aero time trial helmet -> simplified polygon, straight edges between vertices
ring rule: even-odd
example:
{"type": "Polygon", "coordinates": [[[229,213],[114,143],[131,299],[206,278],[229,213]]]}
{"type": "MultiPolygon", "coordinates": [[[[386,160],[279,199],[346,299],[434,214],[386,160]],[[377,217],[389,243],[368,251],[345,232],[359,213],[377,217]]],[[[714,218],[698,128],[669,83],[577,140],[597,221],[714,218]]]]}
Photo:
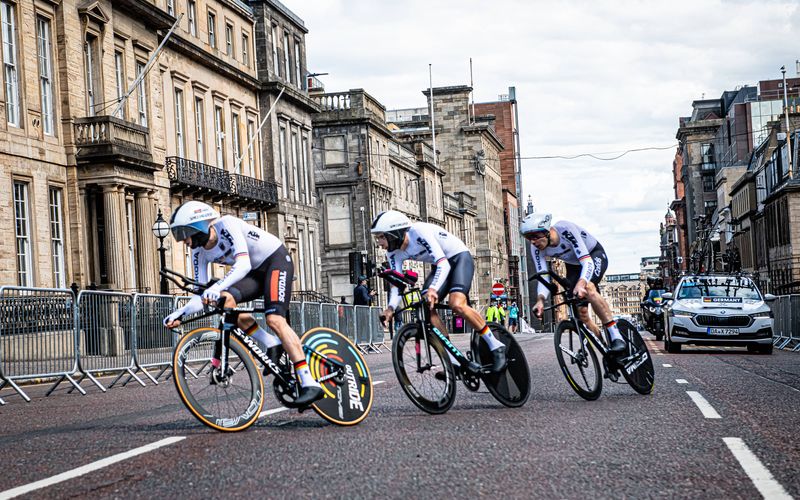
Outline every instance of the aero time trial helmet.
{"type": "Polygon", "coordinates": [[[191,246],[193,249],[205,245],[208,241],[211,223],[216,219],[220,217],[219,213],[210,206],[204,203],[197,201],[188,201],[179,206],[173,213],[170,219],[170,228],[173,236],[177,241],[182,241],[191,236],[191,246]]]}
{"type": "Polygon", "coordinates": [[[387,240],[389,251],[395,251],[402,245],[405,235],[411,225],[410,219],[400,212],[393,210],[388,210],[378,214],[372,223],[371,230],[371,234],[383,234],[387,240]]]}
{"type": "Polygon", "coordinates": [[[551,225],[552,215],[548,213],[531,213],[524,218],[521,225],[520,230],[524,237],[536,233],[549,231],[551,225]]]}

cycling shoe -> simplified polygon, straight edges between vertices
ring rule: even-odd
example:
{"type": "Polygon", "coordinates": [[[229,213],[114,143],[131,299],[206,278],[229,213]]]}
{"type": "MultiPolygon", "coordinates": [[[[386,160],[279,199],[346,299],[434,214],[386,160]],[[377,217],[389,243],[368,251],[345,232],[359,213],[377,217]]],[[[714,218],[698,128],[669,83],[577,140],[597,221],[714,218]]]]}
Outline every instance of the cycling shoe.
{"type": "Polygon", "coordinates": [[[294,402],[296,405],[302,407],[307,406],[324,397],[324,392],[322,388],[318,386],[309,386],[307,387],[301,387],[299,390],[299,394],[297,398],[294,402]]]}
{"type": "Polygon", "coordinates": [[[496,373],[503,371],[507,367],[506,346],[501,346],[491,352],[493,357],[493,363],[491,368],[491,372],[496,373]]]}
{"type": "Polygon", "coordinates": [[[625,353],[626,347],[627,345],[623,339],[616,339],[611,342],[609,349],[610,354],[614,356],[619,356],[625,353]]]}

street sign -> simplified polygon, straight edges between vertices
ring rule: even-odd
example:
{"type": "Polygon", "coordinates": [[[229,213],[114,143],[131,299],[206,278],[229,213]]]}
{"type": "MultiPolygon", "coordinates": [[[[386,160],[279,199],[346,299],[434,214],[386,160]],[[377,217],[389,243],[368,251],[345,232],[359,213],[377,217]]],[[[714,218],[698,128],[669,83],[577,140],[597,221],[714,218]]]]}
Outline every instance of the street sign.
{"type": "Polygon", "coordinates": [[[505,288],[503,284],[498,282],[499,283],[495,283],[492,287],[492,294],[499,297],[505,293],[505,288]]]}
{"type": "Polygon", "coordinates": [[[244,212],[242,216],[242,220],[247,221],[254,221],[259,219],[259,213],[257,212],[244,212]]]}

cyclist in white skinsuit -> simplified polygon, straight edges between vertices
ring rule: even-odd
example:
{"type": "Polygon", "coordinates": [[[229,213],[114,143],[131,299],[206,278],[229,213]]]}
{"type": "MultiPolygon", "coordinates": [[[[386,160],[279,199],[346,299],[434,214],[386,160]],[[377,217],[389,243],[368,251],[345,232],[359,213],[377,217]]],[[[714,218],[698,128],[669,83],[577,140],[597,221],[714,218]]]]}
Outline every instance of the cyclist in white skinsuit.
{"type": "MultiPolygon", "coordinates": [[[[192,247],[191,258],[195,279],[203,284],[208,282],[208,264],[214,263],[232,266],[223,278],[205,290],[201,296],[196,295],[185,305],[164,319],[165,327],[174,328],[180,325],[182,317],[202,310],[204,304],[217,304],[220,298],[225,298],[225,308],[235,308],[237,303],[263,298],[265,305],[265,319],[269,328],[277,334],[278,338],[261,329],[251,314],[239,314],[238,327],[267,347],[267,353],[275,360],[278,347],[281,343],[293,364],[301,386],[296,403],[303,407],[325,396],[319,384],[311,375],[298,337],[286,320],[293,276],[293,264],[286,248],[278,238],[259,228],[232,216],[220,216],[213,208],[201,202],[189,201],[178,207],[171,217],[170,225],[173,237],[192,247]]],[[[228,329],[234,325],[225,325],[228,329]]]]}
{"type": "MultiPolygon", "coordinates": [[[[611,310],[597,288],[607,268],[608,260],[602,245],[587,231],[578,225],[568,221],[560,221],[551,225],[551,214],[532,213],[524,218],[521,227],[522,234],[530,241],[532,258],[537,272],[548,272],[548,267],[545,257],[555,258],[563,261],[567,267],[566,280],[574,286],[573,293],[580,298],[587,298],[609,333],[611,351],[616,354],[624,351],[625,344],[613,318],[611,310]]],[[[550,290],[540,282],[537,289],[538,297],[534,310],[535,315],[541,319],[545,300],[550,296],[550,290]]],[[[591,319],[586,305],[578,308],[581,321],[589,327],[598,337],[602,338],[600,330],[591,319]]],[[[549,282],[549,277],[545,275],[545,280],[549,282]]]]}
{"type": "MultiPolygon", "coordinates": [[[[474,262],[465,244],[459,239],[441,227],[431,224],[419,222],[412,223],[404,214],[393,210],[382,212],[374,219],[371,230],[378,245],[388,251],[387,257],[391,268],[402,273],[404,260],[412,260],[432,264],[436,266],[422,287],[423,292],[432,310],[437,302],[449,294],[449,306],[454,312],[467,320],[486,342],[493,356],[492,372],[499,372],[505,369],[507,363],[504,344],[495,338],[480,314],[469,305],[467,300],[474,272],[474,262]]],[[[386,321],[390,321],[400,301],[399,293],[396,287],[391,287],[388,307],[383,313],[386,321]]],[[[442,332],[448,332],[437,314],[431,314],[431,322],[442,332]]],[[[476,373],[480,368],[477,364],[472,363],[466,369],[476,373]]]]}

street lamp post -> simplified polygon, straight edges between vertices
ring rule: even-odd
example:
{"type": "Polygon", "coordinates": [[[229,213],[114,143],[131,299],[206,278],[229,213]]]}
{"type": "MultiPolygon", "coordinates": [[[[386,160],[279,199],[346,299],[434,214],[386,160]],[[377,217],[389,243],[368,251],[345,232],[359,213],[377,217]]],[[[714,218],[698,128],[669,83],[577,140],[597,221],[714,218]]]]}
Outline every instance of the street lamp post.
{"type": "MultiPolygon", "coordinates": [[[[158,251],[160,255],[160,269],[162,270],[166,268],[166,250],[163,245],[164,240],[170,232],[169,224],[164,220],[160,207],[158,210],[157,218],[152,227],[152,231],[154,235],[159,241],[159,246],[158,251]]],[[[160,275],[160,294],[165,295],[169,295],[167,279],[164,275],[160,275]]]]}

